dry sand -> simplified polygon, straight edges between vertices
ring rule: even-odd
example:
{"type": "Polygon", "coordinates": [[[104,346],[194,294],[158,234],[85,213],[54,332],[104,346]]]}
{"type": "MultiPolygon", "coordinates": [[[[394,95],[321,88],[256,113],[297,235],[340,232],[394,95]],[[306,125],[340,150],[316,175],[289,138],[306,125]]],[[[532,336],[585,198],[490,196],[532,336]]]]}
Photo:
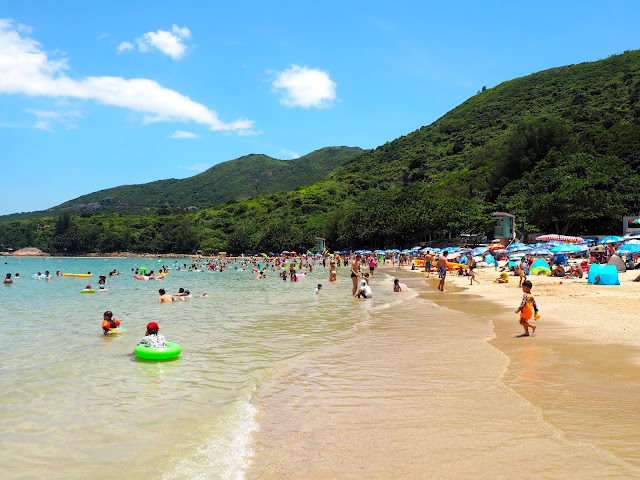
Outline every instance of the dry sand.
{"type": "MultiPolygon", "coordinates": [[[[533,284],[532,291],[541,314],[538,335],[553,325],[553,335],[586,340],[595,343],[618,344],[640,346],[640,282],[631,281],[640,274],[640,269],[620,274],[620,286],[589,285],[586,279],[568,279],[538,275],[527,277],[533,284]]],[[[449,285],[466,288],[464,292],[482,297],[484,299],[504,306],[505,312],[503,318],[512,322],[518,321],[514,311],[520,304],[523,294],[522,289],[518,287],[519,277],[510,275],[508,284],[497,284],[492,282],[500,275],[492,268],[478,268],[475,273],[480,283],[469,284],[469,277],[450,275],[446,278],[449,285]]]]}

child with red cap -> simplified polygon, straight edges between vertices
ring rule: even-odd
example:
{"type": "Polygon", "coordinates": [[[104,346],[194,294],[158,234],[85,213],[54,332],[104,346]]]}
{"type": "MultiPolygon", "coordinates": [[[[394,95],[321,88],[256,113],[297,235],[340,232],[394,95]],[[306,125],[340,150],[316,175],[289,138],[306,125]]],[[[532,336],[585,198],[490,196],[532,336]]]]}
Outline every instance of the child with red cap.
{"type": "Polygon", "coordinates": [[[145,336],[140,341],[138,345],[147,345],[151,347],[157,348],[161,348],[166,346],[166,341],[163,335],[158,335],[159,327],[156,322],[150,322],[147,326],[147,330],[145,336]]]}
{"type": "Polygon", "coordinates": [[[120,326],[120,320],[113,316],[113,313],[110,311],[105,311],[103,315],[103,320],[102,324],[103,334],[105,335],[109,334],[112,328],[116,328],[120,326]]]}

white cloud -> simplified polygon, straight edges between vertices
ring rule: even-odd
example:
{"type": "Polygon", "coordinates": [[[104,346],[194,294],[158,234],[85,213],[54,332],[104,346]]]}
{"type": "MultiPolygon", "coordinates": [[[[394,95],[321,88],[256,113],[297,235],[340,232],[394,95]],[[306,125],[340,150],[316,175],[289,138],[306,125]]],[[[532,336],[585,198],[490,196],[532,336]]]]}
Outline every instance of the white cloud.
{"type": "Polygon", "coordinates": [[[46,119],[42,120],[39,120],[34,123],[33,128],[38,129],[44,130],[50,132],[54,132],[54,131],[51,125],[51,121],[46,119]]]}
{"type": "Polygon", "coordinates": [[[53,121],[61,123],[68,129],[77,128],[76,119],[82,118],[82,113],[77,110],[61,111],[27,109],[26,111],[38,117],[38,119],[33,127],[39,129],[41,129],[53,132],[53,121]]]}
{"type": "Polygon", "coordinates": [[[21,29],[10,20],[0,19],[0,93],[91,100],[103,104],[121,107],[143,114],[143,122],[148,123],[160,121],[185,122],[191,121],[207,126],[211,131],[231,132],[251,134],[254,121],[243,119],[225,123],[219,119],[217,113],[177,92],[163,87],[153,80],[143,78],[125,79],[121,77],[111,76],[72,78],[64,74],[68,67],[66,58],[52,59],[37,41],[23,34],[21,29]]]}
{"type": "MultiPolygon", "coordinates": [[[[191,33],[189,29],[185,27],[179,27],[174,24],[171,31],[159,30],[155,32],[147,32],[134,41],[139,51],[145,53],[150,51],[150,49],[154,48],[169,56],[174,60],[178,60],[183,57],[187,49],[187,45],[183,42],[191,38],[191,33]]],[[[134,42],[122,41],[118,47],[118,53],[129,51],[134,49],[134,42]]]]}
{"type": "Polygon", "coordinates": [[[178,130],[173,133],[170,137],[170,138],[179,139],[194,139],[199,137],[195,134],[191,132],[184,131],[180,131],[178,130]]]}
{"type": "Polygon", "coordinates": [[[291,159],[295,159],[300,158],[300,155],[297,153],[296,152],[284,149],[280,151],[283,153],[281,154],[291,157],[291,159]]]}
{"type": "Polygon", "coordinates": [[[177,165],[178,168],[186,170],[198,172],[202,172],[206,170],[210,167],[210,165],[205,163],[197,163],[190,166],[187,166],[177,165]]]}
{"type": "Polygon", "coordinates": [[[117,50],[118,50],[118,53],[120,53],[131,50],[134,48],[133,44],[127,41],[124,41],[120,43],[117,50]]]}
{"type": "Polygon", "coordinates": [[[277,76],[272,83],[275,91],[281,93],[280,102],[285,105],[291,107],[299,106],[305,108],[315,107],[316,108],[328,108],[336,98],[336,83],[332,81],[328,73],[321,70],[293,65],[291,67],[280,72],[276,72],[277,76]]]}

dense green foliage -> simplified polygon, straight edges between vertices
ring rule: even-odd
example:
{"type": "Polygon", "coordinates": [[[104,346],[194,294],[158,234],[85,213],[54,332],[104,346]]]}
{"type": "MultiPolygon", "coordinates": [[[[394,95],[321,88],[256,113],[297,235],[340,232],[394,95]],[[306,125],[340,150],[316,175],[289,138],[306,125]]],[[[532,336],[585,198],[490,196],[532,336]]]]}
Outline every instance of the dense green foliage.
{"type": "Polygon", "coordinates": [[[312,247],[315,235],[326,238],[330,248],[408,246],[420,241],[449,238],[463,231],[491,232],[491,211],[500,210],[515,213],[520,230],[577,234],[594,233],[619,233],[621,215],[640,213],[640,197],[636,187],[640,182],[640,52],[633,51],[596,62],[551,69],[505,83],[477,94],[432,124],[358,156],[334,169],[325,180],[289,191],[236,200],[195,211],[167,209],[143,217],[118,215],[73,216],[4,223],[0,228],[0,242],[15,247],[31,245],[50,251],[136,250],[164,252],[197,250],[258,251],[300,250],[312,247]]]}

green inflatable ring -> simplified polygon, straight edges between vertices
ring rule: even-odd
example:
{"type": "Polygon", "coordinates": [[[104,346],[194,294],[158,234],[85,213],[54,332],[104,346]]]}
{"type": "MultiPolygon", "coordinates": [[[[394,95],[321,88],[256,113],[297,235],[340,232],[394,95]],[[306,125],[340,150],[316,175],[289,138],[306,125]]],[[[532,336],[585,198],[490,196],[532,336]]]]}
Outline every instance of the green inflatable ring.
{"type": "Polygon", "coordinates": [[[135,349],[135,353],[137,357],[150,360],[159,360],[170,359],[178,356],[181,352],[181,347],[178,343],[167,342],[165,347],[158,348],[140,344],[135,349]]]}

